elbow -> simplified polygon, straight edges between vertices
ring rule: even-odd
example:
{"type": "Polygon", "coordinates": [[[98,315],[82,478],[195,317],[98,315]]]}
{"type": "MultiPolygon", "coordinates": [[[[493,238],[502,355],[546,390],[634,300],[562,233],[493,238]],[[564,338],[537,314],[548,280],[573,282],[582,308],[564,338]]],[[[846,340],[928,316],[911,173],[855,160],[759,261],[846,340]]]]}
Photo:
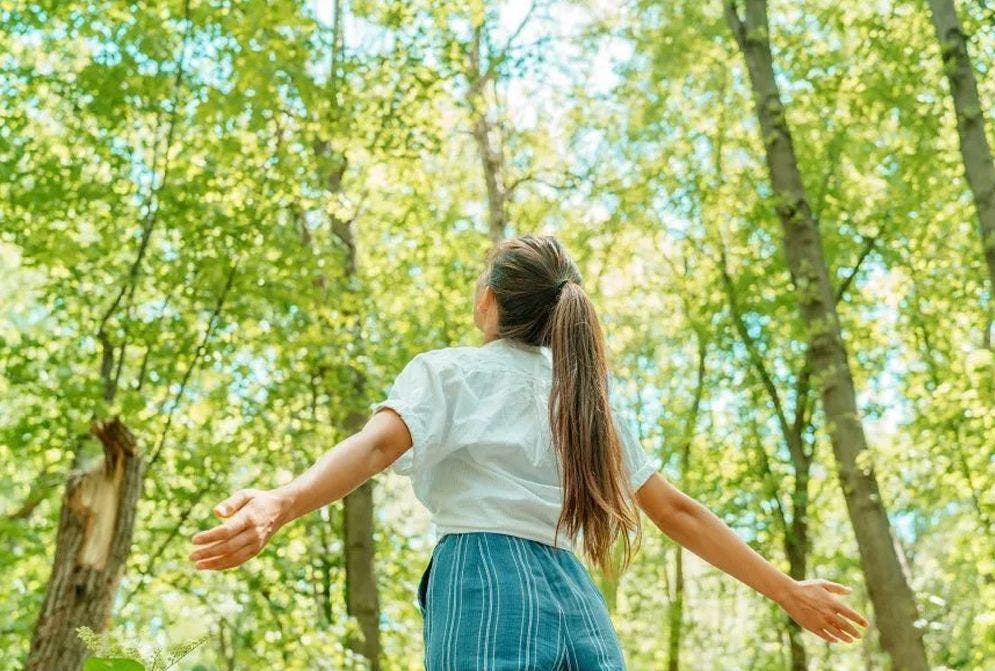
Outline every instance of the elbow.
{"type": "Polygon", "coordinates": [[[371,476],[386,469],[396,460],[397,456],[389,441],[385,439],[381,436],[373,435],[366,445],[366,470],[371,476]]]}
{"type": "Polygon", "coordinates": [[[671,538],[680,542],[697,534],[708,511],[704,506],[693,499],[682,495],[669,499],[665,505],[660,507],[659,512],[653,521],[660,530],[671,538]]]}
{"type": "Polygon", "coordinates": [[[672,537],[682,537],[692,533],[700,526],[702,518],[706,511],[705,507],[691,498],[686,501],[677,501],[670,507],[665,519],[658,524],[663,531],[672,537]]]}
{"type": "Polygon", "coordinates": [[[412,439],[405,424],[396,412],[377,412],[356,435],[357,441],[363,446],[370,475],[383,471],[395,461],[408,449],[412,448],[412,439]]]}
{"type": "Polygon", "coordinates": [[[659,529],[672,538],[686,537],[699,528],[708,512],[704,506],[675,487],[659,474],[655,474],[636,494],[638,504],[659,529]]]}

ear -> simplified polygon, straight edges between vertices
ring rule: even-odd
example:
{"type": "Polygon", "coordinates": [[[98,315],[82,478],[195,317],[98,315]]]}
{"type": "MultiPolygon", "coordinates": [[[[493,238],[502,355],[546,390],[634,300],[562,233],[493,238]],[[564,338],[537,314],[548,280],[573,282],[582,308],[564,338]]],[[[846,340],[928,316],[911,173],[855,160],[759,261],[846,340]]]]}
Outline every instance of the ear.
{"type": "Polygon", "coordinates": [[[496,305],[496,298],[493,291],[489,285],[485,285],[481,295],[480,302],[481,307],[485,312],[490,310],[496,305]]]}

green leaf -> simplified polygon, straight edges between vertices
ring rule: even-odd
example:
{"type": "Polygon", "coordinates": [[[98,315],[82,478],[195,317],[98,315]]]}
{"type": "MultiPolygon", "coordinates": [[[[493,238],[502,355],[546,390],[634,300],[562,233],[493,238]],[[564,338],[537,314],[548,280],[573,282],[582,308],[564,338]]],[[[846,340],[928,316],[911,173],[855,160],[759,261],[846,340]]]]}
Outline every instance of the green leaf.
{"type": "Polygon", "coordinates": [[[105,658],[91,657],[86,662],[82,671],[145,671],[144,665],[139,662],[132,659],[124,658],[105,658]]]}

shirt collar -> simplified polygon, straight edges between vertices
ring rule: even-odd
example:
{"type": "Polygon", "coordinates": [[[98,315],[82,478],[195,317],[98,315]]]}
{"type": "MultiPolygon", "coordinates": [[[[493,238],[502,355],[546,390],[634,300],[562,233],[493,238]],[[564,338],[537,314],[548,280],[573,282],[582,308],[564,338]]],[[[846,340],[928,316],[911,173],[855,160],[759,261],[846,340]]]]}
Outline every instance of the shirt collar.
{"type": "Polygon", "coordinates": [[[488,348],[512,348],[524,351],[536,353],[548,350],[549,348],[545,346],[533,345],[529,344],[517,339],[504,337],[500,337],[486,343],[481,347],[488,348]]]}

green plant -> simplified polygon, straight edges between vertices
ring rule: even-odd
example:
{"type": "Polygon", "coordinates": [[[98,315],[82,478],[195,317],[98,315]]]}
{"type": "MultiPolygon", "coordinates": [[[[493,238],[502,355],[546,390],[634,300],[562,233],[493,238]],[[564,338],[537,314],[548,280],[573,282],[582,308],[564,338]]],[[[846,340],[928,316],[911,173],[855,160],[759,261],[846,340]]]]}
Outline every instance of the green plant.
{"type": "Polygon", "coordinates": [[[207,640],[209,633],[184,643],[163,648],[150,648],[147,653],[137,646],[123,644],[115,640],[111,633],[97,634],[87,627],[78,627],[77,634],[93,655],[85,662],[84,671],[166,671],[207,640]]]}

